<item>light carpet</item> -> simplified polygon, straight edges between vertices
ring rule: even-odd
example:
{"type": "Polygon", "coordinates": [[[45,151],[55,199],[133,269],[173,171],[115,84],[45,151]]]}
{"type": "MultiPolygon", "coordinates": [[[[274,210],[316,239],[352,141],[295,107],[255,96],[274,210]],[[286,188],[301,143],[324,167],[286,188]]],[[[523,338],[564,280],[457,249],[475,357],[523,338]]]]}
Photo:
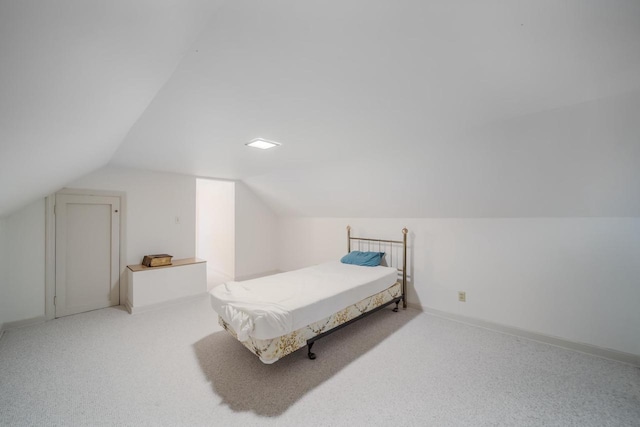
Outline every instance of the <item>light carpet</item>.
{"type": "Polygon", "coordinates": [[[0,339],[0,426],[38,425],[83,426],[103,425],[240,426],[263,425],[358,426],[362,425],[441,426],[640,426],[640,368],[436,317],[410,309],[396,313],[386,308],[315,343],[316,361],[308,360],[304,349],[270,365],[265,365],[217,325],[217,317],[203,298],[132,316],[120,308],[98,310],[8,332],[0,339]]]}

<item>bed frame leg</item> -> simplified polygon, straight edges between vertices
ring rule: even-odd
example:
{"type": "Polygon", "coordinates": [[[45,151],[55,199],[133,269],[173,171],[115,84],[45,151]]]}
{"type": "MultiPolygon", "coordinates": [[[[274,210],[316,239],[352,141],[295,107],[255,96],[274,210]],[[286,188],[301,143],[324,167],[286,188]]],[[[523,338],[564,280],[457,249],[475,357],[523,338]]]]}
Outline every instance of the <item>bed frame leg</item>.
{"type": "Polygon", "coordinates": [[[395,312],[398,312],[399,301],[396,301],[395,304],[395,308],[391,311],[395,312]]]}
{"type": "Polygon", "coordinates": [[[311,352],[311,349],[315,342],[312,342],[308,344],[308,355],[309,359],[313,360],[316,359],[316,354],[311,352]]]}

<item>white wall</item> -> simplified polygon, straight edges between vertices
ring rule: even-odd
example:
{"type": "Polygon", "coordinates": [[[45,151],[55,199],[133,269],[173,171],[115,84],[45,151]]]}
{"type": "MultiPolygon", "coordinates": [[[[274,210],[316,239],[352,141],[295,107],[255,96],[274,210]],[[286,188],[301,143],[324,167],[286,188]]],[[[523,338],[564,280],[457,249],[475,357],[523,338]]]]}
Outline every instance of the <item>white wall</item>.
{"type": "MultiPolygon", "coordinates": [[[[127,265],[140,264],[145,254],[166,253],[173,255],[175,259],[195,257],[196,215],[195,208],[196,188],[195,177],[169,173],[162,173],[110,167],[104,167],[67,185],[67,188],[118,191],[126,192],[126,201],[125,218],[126,224],[124,237],[127,265]],[[176,217],[180,219],[176,224],[176,217]]],[[[127,295],[126,283],[121,288],[121,295],[127,295]]],[[[125,271],[126,265],[121,265],[121,272],[125,271]]],[[[121,278],[127,276],[121,273],[121,278]]]]}
{"type": "Polygon", "coordinates": [[[44,199],[40,199],[0,221],[0,255],[2,259],[0,277],[0,324],[36,318],[44,315],[45,297],[44,293],[45,271],[44,245],[45,229],[45,208],[44,199]]]}
{"type": "Polygon", "coordinates": [[[640,289],[637,285],[640,272],[640,218],[542,218],[482,219],[387,219],[281,218],[279,222],[280,243],[278,265],[281,270],[289,270],[324,261],[337,259],[346,252],[346,224],[353,226],[353,235],[401,239],[401,227],[409,227],[411,279],[408,294],[408,303],[569,340],[640,355],[640,311],[636,308],[640,297],[640,289]],[[467,303],[457,302],[457,291],[467,291],[467,303]]]}
{"type": "Polygon", "coordinates": [[[8,312],[8,298],[7,300],[8,285],[6,281],[7,268],[5,247],[7,246],[6,242],[7,238],[5,234],[6,227],[4,218],[0,217],[0,335],[2,332],[2,327],[8,312]]]}
{"type": "MultiPolygon", "coordinates": [[[[127,169],[107,166],[66,185],[67,188],[125,192],[123,239],[127,265],[140,263],[145,254],[166,252],[177,258],[195,257],[196,248],[196,178],[192,176],[127,169]],[[180,217],[180,223],[176,224],[175,217],[180,217]]],[[[45,209],[44,200],[40,200],[7,218],[3,219],[1,231],[3,260],[0,289],[1,304],[0,323],[30,319],[44,315],[45,286],[44,281],[44,227],[45,209]]],[[[235,270],[233,276],[240,279],[271,272],[277,269],[274,247],[277,224],[277,217],[243,183],[235,183],[235,270]]],[[[127,295],[126,274],[121,274],[121,296],[127,295]]],[[[121,265],[121,273],[125,272],[126,265],[121,265]]]]}
{"type": "Polygon", "coordinates": [[[218,273],[240,280],[271,273],[277,270],[275,246],[276,242],[277,217],[244,183],[197,179],[198,245],[198,256],[207,259],[209,273],[214,275],[218,273]]]}
{"type": "Polygon", "coordinates": [[[228,181],[220,181],[205,179],[197,179],[196,186],[197,232],[197,246],[196,253],[198,257],[206,260],[208,276],[219,273],[233,278],[235,270],[235,183],[228,181]]]}
{"type": "Polygon", "coordinates": [[[276,239],[277,217],[243,182],[236,182],[235,191],[235,278],[239,280],[250,277],[273,272],[277,270],[277,258],[275,249],[276,239]]]}

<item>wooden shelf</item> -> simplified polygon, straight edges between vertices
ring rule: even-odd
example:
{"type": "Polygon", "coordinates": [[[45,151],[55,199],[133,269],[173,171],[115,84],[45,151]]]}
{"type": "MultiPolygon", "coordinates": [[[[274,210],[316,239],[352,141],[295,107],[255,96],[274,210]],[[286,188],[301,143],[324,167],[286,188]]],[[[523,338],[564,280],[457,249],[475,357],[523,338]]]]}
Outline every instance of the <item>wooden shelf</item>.
{"type": "Polygon", "coordinates": [[[141,264],[137,265],[131,265],[127,266],[128,269],[134,272],[146,271],[157,270],[168,268],[176,267],[195,264],[201,263],[205,263],[207,261],[197,258],[186,258],[184,259],[179,259],[173,260],[171,265],[152,267],[147,267],[141,264]]]}

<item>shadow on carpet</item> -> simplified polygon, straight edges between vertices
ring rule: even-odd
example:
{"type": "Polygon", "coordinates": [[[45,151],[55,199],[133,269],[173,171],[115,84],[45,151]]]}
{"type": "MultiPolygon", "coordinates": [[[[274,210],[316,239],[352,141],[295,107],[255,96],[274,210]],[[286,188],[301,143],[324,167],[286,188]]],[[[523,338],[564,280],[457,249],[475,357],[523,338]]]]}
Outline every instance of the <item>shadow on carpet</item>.
{"type": "MultiPolygon", "coordinates": [[[[223,402],[236,412],[250,411],[262,416],[274,417],[283,413],[308,392],[330,378],[336,373],[381,342],[419,314],[416,310],[401,310],[397,313],[384,309],[377,313],[348,326],[316,342],[313,349],[317,356],[316,360],[308,359],[306,346],[270,365],[263,364],[258,358],[226,331],[219,331],[204,338],[194,344],[194,349],[202,370],[212,385],[213,391],[221,397],[223,402]]],[[[392,369],[393,361],[381,361],[381,369],[392,369]]]]}

